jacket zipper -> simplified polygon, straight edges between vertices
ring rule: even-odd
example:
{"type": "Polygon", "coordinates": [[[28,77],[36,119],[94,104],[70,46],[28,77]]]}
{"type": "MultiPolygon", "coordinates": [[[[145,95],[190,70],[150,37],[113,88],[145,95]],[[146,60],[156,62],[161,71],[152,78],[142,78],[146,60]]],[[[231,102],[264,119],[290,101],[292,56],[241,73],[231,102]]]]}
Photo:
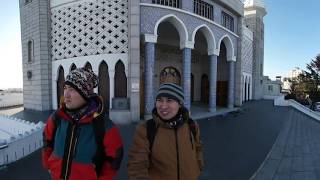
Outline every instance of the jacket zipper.
{"type": "Polygon", "coordinates": [[[76,141],[77,143],[77,137],[75,137],[75,132],[77,125],[75,124],[72,125],[71,138],[70,143],[69,145],[67,158],[66,165],[66,170],[64,176],[64,180],[67,180],[68,178],[69,173],[70,169],[69,171],[71,164],[71,159],[75,151],[76,141]]]}
{"type": "Polygon", "coordinates": [[[179,152],[178,139],[177,128],[175,128],[175,133],[176,145],[177,159],[177,174],[178,180],[180,180],[180,171],[179,156],[179,152]]]}

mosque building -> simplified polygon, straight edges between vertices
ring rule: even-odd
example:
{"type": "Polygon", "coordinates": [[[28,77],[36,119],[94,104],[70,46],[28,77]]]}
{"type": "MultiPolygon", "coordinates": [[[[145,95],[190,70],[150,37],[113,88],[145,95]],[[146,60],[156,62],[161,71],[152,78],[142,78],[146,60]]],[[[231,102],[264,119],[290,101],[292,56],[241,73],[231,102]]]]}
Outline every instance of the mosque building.
{"type": "Polygon", "coordinates": [[[264,23],[263,18],[266,14],[266,8],[263,0],[248,0],[244,1],[236,0],[49,0],[20,0],[21,37],[22,45],[24,108],[41,111],[57,109],[62,95],[65,77],[72,70],[78,67],[90,68],[99,76],[99,85],[94,91],[102,96],[110,118],[119,123],[137,121],[150,117],[154,104],[155,92],[161,83],[172,82],[182,86],[184,91],[186,107],[197,106],[205,107],[207,111],[216,112],[220,107],[231,108],[242,105],[245,101],[262,98],[263,90],[264,36],[264,23]]]}

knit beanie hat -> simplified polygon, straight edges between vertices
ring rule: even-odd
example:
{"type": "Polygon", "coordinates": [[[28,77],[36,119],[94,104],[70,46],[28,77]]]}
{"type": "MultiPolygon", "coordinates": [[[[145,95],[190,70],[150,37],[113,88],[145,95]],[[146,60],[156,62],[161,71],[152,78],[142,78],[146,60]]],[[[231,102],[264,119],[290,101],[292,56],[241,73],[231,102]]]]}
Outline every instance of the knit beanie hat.
{"type": "Polygon", "coordinates": [[[94,95],[94,91],[93,90],[98,84],[98,80],[97,75],[90,69],[82,68],[78,68],[73,70],[67,75],[66,79],[65,84],[68,85],[72,86],[73,88],[77,90],[77,91],[83,98],[87,100],[89,98],[94,95]]]}
{"type": "Polygon", "coordinates": [[[156,98],[157,99],[161,97],[165,97],[170,98],[177,101],[179,104],[183,105],[184,101],[184,95],[181,86],[179,86],[173,83],[163,83],[165,84],[161,84],[159,88],[157,93],[156,98]]]}

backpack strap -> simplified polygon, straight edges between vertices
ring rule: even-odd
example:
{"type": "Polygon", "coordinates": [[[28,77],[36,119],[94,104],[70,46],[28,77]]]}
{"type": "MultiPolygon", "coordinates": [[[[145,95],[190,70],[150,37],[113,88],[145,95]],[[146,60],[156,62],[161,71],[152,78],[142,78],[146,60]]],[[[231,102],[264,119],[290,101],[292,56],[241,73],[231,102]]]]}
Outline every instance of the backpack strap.
{"type": "Polygon", "coordinates": [[[103,142],[105,133],[106,123],[105,116],[103,112],[101,115],[100,115],[96,118],[94,118],[92,123],[93,129],[95,135],[95,139],[97,144],[97,149],[94,157],[93,158],[93,162],[95,165],[95,169],[98,176],[101,172],[103,165],[103,164],[106,159],[103,142]]]}
{"type": "Polygon", "coordinates": [[[196,138],[196,132],[197,134],[196,130],[196,126],[197,126],[195,122],[195,121],[190,118],[188,119],[188,123],[190,131],[190,140],[192,144],[192,148],[193,147],[193,143],[196,138]]]}
{"type": "Polygon", "coordinates": [[[190,118],[188,120],[188,125],[189,123],[190,130],[193,136],[196,137],[196,126],[197,126],[195,122],[195,121],[190,118]]]}
{"type": "Polygon", "coordinates": [[[152,152],[152,149],[156,133],[157,133],[158,127],[153,119],[149,119],[146,123],[147,136],[148,142],[149,140],[149,144],[150,156],[152,152]]]}
{"type": "Polygon", "coordinates": [[[45,139],[44,131],[43,133],[43,143],[44,143],[43,147],[46,148],[48,147],[53,149],[54,148],[55,136],[56,130],[58,126],[60,126],[61,119],[57,116],[57,112],[55,110],[55,112],[51,114],[51,118],[53,122],[54,126],[53,133],[53,138],[54,139],[50,140],[45,139]]]}
{"type": "Polygon", "coordinates": [[[97,150],[95,155],[93,158],[93,162],[95,165],[95,169],[98,176],[100,175],[105,161],[108,161],[113,169],[118,170],[120,167],[123,156],[123,149],[122,147],[117,149],[115,157],[110,157],[105,154],[105,147],[103,143],[105,134],[109,129],[113,128],[114,125],[112,121],[108,118],[107,119],[107,114],[103,113],[103,116],[102,114],[93,120],[93,128],[97,145],[97,150]]]}
{"type": "MultiPolygon", "coordinates": [[[[150,119],[146,122],[147,138],[149,142],[149,146],[150,154],[152,153],[152,149],[156,133],[157,133],[158,129],[158,127],[153,119],[150,119]]],[[[192,144],[196,138],[196,125],[195,121],[190,118],[188,118],[188,123],[190,131],[190,140],[192,144]]]]}
{"type": "Polygon", "coordinates": [[[58,127],[59,127],[61,123],[61,120],[59,116],[58,117],[58,112],[56,111],[51,115],[52,117],[52,119],[55,126],[55,131],[57,128],[58,127]]]}

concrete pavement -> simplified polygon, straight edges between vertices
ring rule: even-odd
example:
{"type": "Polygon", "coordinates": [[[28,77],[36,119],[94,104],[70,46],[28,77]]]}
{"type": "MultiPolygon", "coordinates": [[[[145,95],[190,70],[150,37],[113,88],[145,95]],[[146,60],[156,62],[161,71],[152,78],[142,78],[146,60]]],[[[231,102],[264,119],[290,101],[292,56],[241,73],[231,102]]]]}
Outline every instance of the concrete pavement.
{"type": "Polygon", "coordinates": [[[252,180],[320,180],[320,174],[320,123],[316,120],[296,110],[291,109],[289,113],[289,120],[281,131],[272,149],[263,164],[252,178],[252,180]]]}
{"type": "Polygon", "coordinates": [[[204,155],[206,159],[206,167],[202,175],[201,180],[248,180],[255,172],[263,161],[271,148],[283,124],[289,118],[285,115],[291,110],[286,107],[274,107],[272,101],[252,101],[244,104],[238,113],[229,113],[226,117],[221,116],[215,117],[209,120],[200,120],[199,122],[202,133],[202,138],[204,145],[204,155]]]}

